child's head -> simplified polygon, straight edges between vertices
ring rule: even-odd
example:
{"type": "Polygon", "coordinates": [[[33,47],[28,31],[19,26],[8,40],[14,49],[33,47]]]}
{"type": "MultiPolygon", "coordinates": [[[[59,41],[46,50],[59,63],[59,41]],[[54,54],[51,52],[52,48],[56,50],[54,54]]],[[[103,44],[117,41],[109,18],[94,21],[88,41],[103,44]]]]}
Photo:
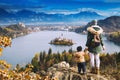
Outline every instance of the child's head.
{"type": "Polygon", "coordinates": [[[78,46],[77,49],[78,53],[80,51],[82,51],[82,47],[80,46],[78,46]]]}

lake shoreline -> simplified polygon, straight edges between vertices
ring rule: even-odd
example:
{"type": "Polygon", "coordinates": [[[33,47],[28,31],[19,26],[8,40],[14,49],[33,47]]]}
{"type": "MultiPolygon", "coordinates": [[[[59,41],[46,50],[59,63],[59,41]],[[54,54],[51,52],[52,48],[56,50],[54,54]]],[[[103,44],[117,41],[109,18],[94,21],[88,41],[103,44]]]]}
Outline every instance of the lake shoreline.
{"type": "MultiPolygon", "coordinates": [[[[5,48],[3,52],[3,56],[0,58],[5,60],[9,63],[14,65],[19,64],[25,64],[31,61],[31,60],[36,53],[39,53],[44,51],[48,52],[49,48],[51,48],[53,53],[57,53],[58,52],[60,53],[64,51],[64,50],[68,51],[70,49],[74,50],[75,51],[76,51],[76,47],[80,45],[83,47],[84,50],[85,46],[87,35],[83,34],[79,34],[74,32],[58,31],[41,31],[37,32],[34,32],[24,36],[18,37],[13,39],[12,44],[12,46],[10,47],[5,48]],[[49,44],[50,41],[57,37],[61,36],[62,33],[64,38],[72,39],[76,44],[75,44],[71,46],[65,46],[53,45],[49,44]]],[[[106,47],[106,51],[103,52],[108,53],[120,52],[120,47],[114,44],[114,43],[107,40],[105,36],[104,38],[104,42],[106,47]],[[114,50],[113,48],[114,46],[114,50]]]]}

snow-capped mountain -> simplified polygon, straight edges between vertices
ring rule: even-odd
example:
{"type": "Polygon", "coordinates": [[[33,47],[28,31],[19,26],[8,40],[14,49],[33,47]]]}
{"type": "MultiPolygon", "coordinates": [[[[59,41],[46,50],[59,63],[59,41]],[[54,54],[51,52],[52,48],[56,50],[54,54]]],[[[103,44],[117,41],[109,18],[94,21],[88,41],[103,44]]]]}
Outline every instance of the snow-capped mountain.
{"type": "Polygon", "coordinates": [[[105,17],[101,15],[96,12],[90,11],[83,11],[78,13],[65,15],[66,14],[57,14],[59,13],[53,14],[49,14],[42,12],[37,13],[37,12],[29,10],[24,9],[17,12],[9,12],[3,9],[0,9],[0,19],[1,17],[0,23],[9,22],[25,22],[29,23],[34,22],[74,22],[85,21],[89,21],[95,19],[101,19],[105,17]]]}

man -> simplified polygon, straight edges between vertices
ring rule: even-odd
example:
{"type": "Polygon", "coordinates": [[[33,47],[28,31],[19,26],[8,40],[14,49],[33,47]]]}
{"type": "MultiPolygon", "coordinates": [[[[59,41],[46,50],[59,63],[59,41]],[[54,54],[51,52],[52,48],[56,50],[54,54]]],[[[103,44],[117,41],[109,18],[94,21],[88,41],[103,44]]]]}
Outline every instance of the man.
{"type": "Polygon", "coordinates": [[[100,60],[99,55],[102,51],[102,48],[104,50],[105,49],[102,39],[102,35],[101,34],[103,33],[103,29],[99,26],[97,24],[97,20],[94,20],[94,25],[92,25],[92,26],[87,28],[88,33],[87,37],[86,48],[89,52],[90,59],[91,71],[93,73],[99,74],[100,72],[99,73],[100,65],[100,60]]]}

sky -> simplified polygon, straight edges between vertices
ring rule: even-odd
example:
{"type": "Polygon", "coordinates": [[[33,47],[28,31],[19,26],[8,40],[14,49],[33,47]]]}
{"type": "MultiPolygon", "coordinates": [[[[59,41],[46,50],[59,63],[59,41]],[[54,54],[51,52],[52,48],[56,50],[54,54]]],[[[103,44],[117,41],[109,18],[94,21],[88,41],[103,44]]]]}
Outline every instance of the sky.
{"type": "Polygon", "coordinates": [[[60,13],[63,14],[70,14],[79,13],[81,11],[93,11],[97,12],[102,15],[107,16],[112,15],[110,14],[115,15],[120,15],[120,0],[0,0],[0,8],[3,8],[9,11],[11,10],[16,11],[23,9],[27,9],[32,10],[38,12],[44,12],[50,14],[60,13]]]}

